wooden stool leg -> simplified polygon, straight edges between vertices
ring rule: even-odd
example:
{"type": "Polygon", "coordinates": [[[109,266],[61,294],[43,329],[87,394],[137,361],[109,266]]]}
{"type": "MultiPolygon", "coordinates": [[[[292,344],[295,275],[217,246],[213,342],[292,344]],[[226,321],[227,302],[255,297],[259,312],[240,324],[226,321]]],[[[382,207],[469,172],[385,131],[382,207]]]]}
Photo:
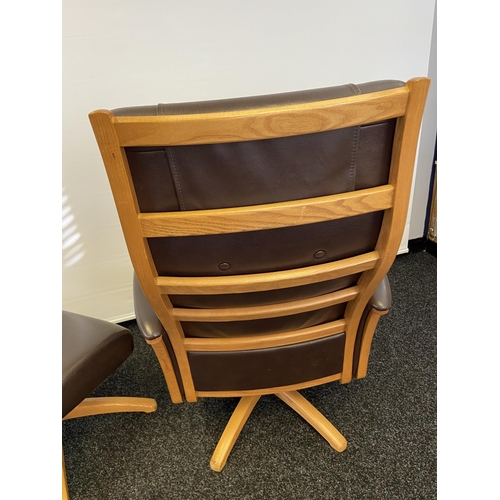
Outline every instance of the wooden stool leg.
{"type": "MultiPolygon", "coordinates": [[[[65,420],[81,417],[112,413],[131,412],[144,412],[148,413],[153,412],[157,409],[157,404],[156,400],[152,398],[136,397],[122,397],[115,396],[111,397],[107,397],[87,398],[83,401],[62,419],[65,420]]],[[[68,491],[64,457],[64,450],[62,456],[62,500],[69,500],[69,495],[68,491]]]]}
{"type": "Polygon", "coordinates": [[[87,398],[84,400],[67,415],[62,419],[65,420],[80,417],[111,413],[132,412],[144,412],[149,413],[157,410],[157,404],[155,400],[151,398],[135,397],[122,397],[114,396],[110,397],[87,398]]]}
{"type": "Polygon", "coordinates": [[[314,428],[322,435],[335,450],[340,452],[344,451],[347,445],[347,441],[341,433],[310,403],[300,394],[296,391],[288,391],[290,392],[277,393],[276,395],[307,421],[314,428]]]}
{"type": "Polygon", "coordinates": [[[241,398],[224,431],[211,458],[210,465],[211,469],[217,472],[221,471],[225,465],[228,457],[243,427],[251,413],[260,396],[246,396],[241,398]]]}
{"type": "Polygon", "coordinates": [[[65,465],[64,454],[64,450],[62,453],[62,500],[69,500],[69,496],[67,483],[67,479],[65,465]]]}

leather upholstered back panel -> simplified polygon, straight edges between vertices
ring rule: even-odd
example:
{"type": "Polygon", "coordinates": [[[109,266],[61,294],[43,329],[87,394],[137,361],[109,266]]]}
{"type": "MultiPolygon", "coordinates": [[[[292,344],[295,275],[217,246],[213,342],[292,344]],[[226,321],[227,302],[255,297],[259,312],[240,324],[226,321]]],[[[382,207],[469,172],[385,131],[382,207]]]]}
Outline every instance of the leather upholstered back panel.
{"type": "Polygon", "coordinates": [[[383,184],[387,181],[395,119],[376,124],[292,137],[255,141],[210,145],[138,148],[127,148],[127,156],[141,212],[153,212],[208,209],[263,204],[329,195],[383,184]]]}
{"type": "MultiPolygon", "coordinates": [[[[153,212],[208,209],[273,203],[328,195],[386,184],[388,180],[395,126],[395,119],[375,124],[291,137],[254,141],[192,146],[125,148],[141,212],[153,212]]],[[[293,227],[233,234],[149,239],[149,245],[159,275],[182,276],[211,276],[268,272],[303,267],[332,261],[373,250],[376,244],[383,214],[378,212],[334,221],[293,227]]],[[[115,115],[197,113],[234,110],[335,98],[404,86],[400,81],[385,81],[269,96],[197,103],[114,110],[115,115]]],[[[257,294],[240,294],[236,300],[226,296],[171,296],[173,306],[194,307],[228,307],[236,301],[240,304],[251,305],[303,298],[333,291],[354,284],[357,277],[297,288],[257,294]]],[[[277,331],[270,320],[250,322],[243,328],[228,324],[183,323],[186,336],[220,336],[277,331]]],[[[329,312],[319,311],[289,317],[286,327],[277,330],[300,328],[336,319],[343,315],[343,308],[331,308],[329,312]]]]}

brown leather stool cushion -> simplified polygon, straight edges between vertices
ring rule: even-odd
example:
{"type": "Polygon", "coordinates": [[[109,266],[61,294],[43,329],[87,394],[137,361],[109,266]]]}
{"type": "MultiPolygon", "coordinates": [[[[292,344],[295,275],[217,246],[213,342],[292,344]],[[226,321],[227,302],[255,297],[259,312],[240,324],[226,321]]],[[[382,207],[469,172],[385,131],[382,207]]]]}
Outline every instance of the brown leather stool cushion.
{"type": "Polygon", "coordinates": [[[62,310],[62,414],[63,418],[90,394],[125,361],[133,351],[133,339],[129,330],[113,323],[62,310]]]}

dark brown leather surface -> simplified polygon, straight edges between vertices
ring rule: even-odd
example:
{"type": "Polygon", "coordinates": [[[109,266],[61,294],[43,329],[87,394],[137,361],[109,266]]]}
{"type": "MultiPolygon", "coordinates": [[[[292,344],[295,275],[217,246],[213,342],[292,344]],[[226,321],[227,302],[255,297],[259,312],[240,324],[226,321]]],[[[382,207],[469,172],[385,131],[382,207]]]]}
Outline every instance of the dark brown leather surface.
{"type": "Polygon", "coordinates": [[[118,108],[111,111],[116,116],[146,116],[209,113],[251,109],[304,103],[346,97],[354,95],[380,91],[404,86],[404,82],[396,80],[381,80],[359,84],[349,84],[330,87],[257,96],[179,103],[175,103],[128,107],[118,108]]]}
{"type": "Polygon", "coordinates": [[[383,184],[387,182],[395,120],[390,120],[379,124],[286,138],[214,145],[184,146],[175,147],[127,148],[127,156],[141,212],[152,212],[205,209],[262,204],[329,195],[383,184]]]}
{"type": "Polygon", "coordinates": [[[147,152],[131,148],[127,150],[127,155],[138,194],[139,203],[142,211],[194,210],[254,205],[320,196],[354,190],[356,180],[356,161],[359,133],[358,126],[345,129],[299,136],[265,140],[209,145],[166,147],[161,151],[154,149],[147,152]],[[172,187],[168,187],[166,193],[161,192],[152,175],[149,180],[145,177],[152,172],[144,167],[146,161],[150,166],[151,157],[163,174],[154,176],[174,185],[175,199],[166,204],[166,194],[170,194],[172,187]]]}
{"type": "Polygon", "coordinates": [[[126,329],[118,325],[105,321],[66,311],[62,311],[62,417],[64,417],[90,394],[113,373],[128,357],[133,351],[133,341],[131,333],[126,329]]]}
{"type": "Polygon", "coordinates": [[[345,334],[341,333],[327,338],[289,346],[248,351],[230,352],[192,352],[188,353],[195,390],[200,391],[248,390],[296,384],[340,373],[342,369],[345,334]]]}
{"type": "Polygon", "coordinates": [[[380,213],[373,213],[354,217],[308,225],[233,234],[168,238],[153,238],[148,241],[159,275],[184,276],[219,276],[278,271],[315,265],[348,257],[373,250],[377,240],[382,218],[380,213]],[[222,271],[219,266],[223,263],[230,263],[230,268],[222,271]],[[314,258],[317,251],[324,251],[325,255],[320,258],[314,258]]]}
{"type": "Polygon", "coordinates": [[[340,304],[331,307],[309,312],[286,316],[256,320],[233,322],[182,322],[183,329],[186,337],[203,337],[208,338],[249,336],[283,332],[305,328],[321,324],[341,318],[345,310],[345,304],[340,304]]]}

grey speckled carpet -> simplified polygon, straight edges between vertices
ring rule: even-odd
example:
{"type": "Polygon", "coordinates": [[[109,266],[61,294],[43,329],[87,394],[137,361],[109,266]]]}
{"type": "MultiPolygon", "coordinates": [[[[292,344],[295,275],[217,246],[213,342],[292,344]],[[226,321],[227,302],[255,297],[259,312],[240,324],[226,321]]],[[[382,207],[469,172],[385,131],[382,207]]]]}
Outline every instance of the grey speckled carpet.
{"type": "Polygon", "coordinates": [[[140,337],[134,320],[125,324],[134,333],[135,351],[125,364],[93,394],[154,397],[158,403],[158,411],[150,414],[115,414],[82,418],[63,422],[62,435],[71,500],[188,499],[312,499],[377,499],[433,499],[437,497],[436,353],[437,259],[427,252],[399,255],[389,274],[393,295],[393,306],[389,314],[381,318],[374,339],[367,378],[345,385],[334,383],[301,391],[346,437],[349,445],[343,453],[336,452],[304,421],[275,396],[261,398],[244,428],[222,473],[213,472],[209,466],[210,457],[236,404],[236,399],[202,399],[198,403],[175,405],[170,402],[159,366],[151,349],[140,337]]]}

